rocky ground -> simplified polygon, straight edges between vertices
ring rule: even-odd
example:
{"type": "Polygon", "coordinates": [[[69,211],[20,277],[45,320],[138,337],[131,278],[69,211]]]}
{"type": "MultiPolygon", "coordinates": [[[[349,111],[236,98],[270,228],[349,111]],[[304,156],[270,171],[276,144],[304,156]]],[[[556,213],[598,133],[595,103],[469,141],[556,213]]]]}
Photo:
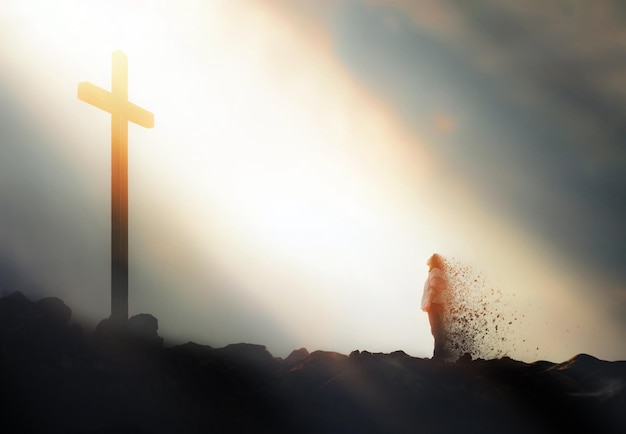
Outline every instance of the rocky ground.
{"type": "Polygon", "coordinates": [[[626,433],[626,362],[607,362],[582,354],[562,363],[540,361],[529,364],[510,359],[486,360],[461,359],[455,363],[442,363],[411,357],[400,351],[385,355],[354,351],[349,355],[320,351],[295,350],[287,359],[275,358],[261,345],[237,344],[218,349],[191,343],[163,349],[155,318],[149,315],[134,316],[122,330],[104,320],[92,335],[83,332],[79,326],[70,324],[71,311],[60,299],[48,298],[33,302],[17,292],[0,300],[0,426],[3,433],[298,433],[514,433],[626,433]]]}

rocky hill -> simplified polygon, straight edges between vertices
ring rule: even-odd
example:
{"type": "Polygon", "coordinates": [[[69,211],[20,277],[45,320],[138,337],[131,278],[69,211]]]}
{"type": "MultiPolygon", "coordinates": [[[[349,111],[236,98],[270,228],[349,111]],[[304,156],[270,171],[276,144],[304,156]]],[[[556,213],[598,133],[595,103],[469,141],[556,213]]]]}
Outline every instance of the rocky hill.
{"type": "Polygon", "coordinates": [[[262,345],[236,344],[217,349],[193,343],[163,349],[156,318],[145,314],[133,317],[123,329],[103,320],[93,334],[85,334],[79,326],[70,324],[71,311],[60,299],[48,298],[33,302],[18,292],[0,300],[0,398],[2,433],[215,433],[528,433],[626,433],[626,362],[607,362],[582,354],[562,363],[540,361],[529,364],[510,359],[486,360],[461,359],[455,363],[442,363],[411,357],[401,351],[388,354],[373,354],[362,350],[345,355],[332,352],[296,350],[286,359],[273,357],[262,345]]]}

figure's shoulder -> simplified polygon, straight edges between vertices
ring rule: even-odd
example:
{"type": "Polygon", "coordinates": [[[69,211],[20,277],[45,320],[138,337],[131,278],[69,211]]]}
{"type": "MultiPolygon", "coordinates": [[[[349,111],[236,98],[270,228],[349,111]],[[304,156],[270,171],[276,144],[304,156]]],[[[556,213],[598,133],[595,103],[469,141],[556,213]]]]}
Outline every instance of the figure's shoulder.
{"type": "Polygon", "coordinates": [[[433,268],[429,273],[429,279],[433,282],[447,282],[447,278],[445,274],[441,269],[437,268],[433,268]]]}
{"type": "Polygon", "coordinates": [[[433,277],[439,277],[443,278],[443,273],[441,269],[437,268],[432,268],[429,273],[430,276],[433,277]]]}

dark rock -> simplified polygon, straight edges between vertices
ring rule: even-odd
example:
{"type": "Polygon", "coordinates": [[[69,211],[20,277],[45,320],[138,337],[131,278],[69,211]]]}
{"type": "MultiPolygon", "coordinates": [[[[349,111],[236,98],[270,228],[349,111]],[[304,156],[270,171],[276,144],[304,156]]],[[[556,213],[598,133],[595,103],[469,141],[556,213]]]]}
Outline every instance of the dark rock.
{"type": "Polygon", "coordinates": [[[398,350],[391,353],[390,352],[390,357],[394,358],[395,359],[407,359],[411,357],[405,353],[405,352],[401,350],[398,350]]]}
{"type": "Polygon", "coordinates": [[[305,348],[300,348],[300,349],[292,351],[289,355],[284,361],[283,364],[289,366],[294,365],[300,362],[305,359],[309,356],[309,351],[305,348]]]}
{"type": "Polygon", "coordinates": [[[3,316],[7,315],[16,316],[23,315],[24,312],[32,305],[32,301],[25,297],[24,294],[19,291],[16,291],[0,299],[0,315],[3,316]]]}
{"type": "Polygon", "coordinates": [[[201,360],[214,356],[216,350],[210,346],[206,345],[202,345],[192,342],[187,342],[187,343],[179,345],[174,346],[165,350],[169,354],[173,355],[177,357],[183,357],[189,359],[201,360]]]}
{"type": "Polygon", "coordinates": [[[142,336],[148,338],[152,338],[157,337],[158,323],[157,318],[150,314],[143,313],[141,314],[135,315],[129,318],[128,323],[129,331],[139,336],[142,336]]]}
{"type": "Polygon", "coordinates": [[[472,357],[470,353],[466,353],[462,356],[458,358],[457,363],[466,364],[464,363],[469,363],[472,361],[472,357]]]}
{"type": "Polygon", "coordinates": [[[284,360],[277,359],[262,345],[236,344],[217,349],[191,342],[162,350],[156,317],[142,313],[121,324],[104,319],[89,338],[75,339],[79,329],[68,323],[71,312],[58,298],[33,303],[17,292],[0,300],[0,401],[4,425],[19,424],[21,432],[62,433],[106,433],[110,432],[161,433],[239,432],[358,433],[473,432],[489,433],[556,433],[567,432],[626,433],[626,362],[607,362],[582,354],[562,363],[540,361],[530,364],[507,358],[496,360],[472,360],[468,356],[453,364],[412,357],[399,350],[390,354],[355,351],[348,356],[334,352],[297,350],[284,360]]]}
{"type": "Polygon", "coordinates": [[[271,371],[279,366],[279,361],[272,356],[265,346],[245,343],[239,343],[235,344],[231,344],[225,347],[216,350],[217,355],[222,358],[239,366],[251,366],[255,369],[259,369],[271,371]]]}
{"type": "Polygon", "coordinates": [[[558,371],[567,372],[573,375],[581,375],[589,374],[596,370],[601,368],[606,362],[600,360],[588,354],[579,354],[567,361],[559,364],[554,365],[551,369],[558,371]]]}
{"type": "Polygon", "coordinates": [[[30,320],[32,308],[34,303],[26,298],[21,292],[17,291],[1,299],[0,300],[0,333],[5,332],[5,333],[14,332],[24,327],[25,323],[30,320]]]}
{"type": "Polygon", "coordinates": [[[71,315],[71,309],[58,298],[54,297],[47,297],[49,298],[44,298],[36,302],[35,308],[40,310],[41,319],[46,325],[53,326],[64,326],[69,322],[71,315]]]}
{"type": "Polygon", "coordinates": [[[158,322],[157,318],[149,314],[138,314],[125,321],[114,320],[110,318],[101,320],[96,327],[93,333],[93,339],[101,346],[114,351],[133,351],[160,350],[163,346],[163,338],[158,335],[158,322]]]}
{"type": "Polygon", "coordinates": [[[151,347],[162,348],[163,344],[163,338],[158,335],[158,322],[157,318],[150,314],[143,313],[131,317],[128,321],[128,330],[131,336],[139,342],[140,342],[151,347]]]}

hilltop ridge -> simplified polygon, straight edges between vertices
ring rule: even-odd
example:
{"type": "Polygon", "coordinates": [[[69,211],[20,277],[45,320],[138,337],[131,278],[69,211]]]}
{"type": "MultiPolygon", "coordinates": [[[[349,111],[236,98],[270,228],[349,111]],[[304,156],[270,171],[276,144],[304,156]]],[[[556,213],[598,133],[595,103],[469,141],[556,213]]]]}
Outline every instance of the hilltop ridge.
{"type": "Polygon", "coordinates": [[[608,362],[583,353],[561,363],[542,361],[527,363],[507,358],[492,360],[472,360],[468,356],[450,364],[410,356],[400,350],[389,354],[354,351],[348,355],[326,351],[295,350],[285,359],[275,357],[262,345],[240,343],[217,348],[191,342],[163,349],[156,318],[146,314],[130,321],[129,331],[116,335],[107,331],[106,319],[93,334],[84,333],[78,325],[70,323],[71,311],[59,298],[47,298],[34,302],[17,292],[0,300],[0,400],[10,432],[73,433],[194,433],[198,432],[403,433],[425,432],[544,433],[576,432],[623,433],[626,429],[626,361],[608,362]]]}

